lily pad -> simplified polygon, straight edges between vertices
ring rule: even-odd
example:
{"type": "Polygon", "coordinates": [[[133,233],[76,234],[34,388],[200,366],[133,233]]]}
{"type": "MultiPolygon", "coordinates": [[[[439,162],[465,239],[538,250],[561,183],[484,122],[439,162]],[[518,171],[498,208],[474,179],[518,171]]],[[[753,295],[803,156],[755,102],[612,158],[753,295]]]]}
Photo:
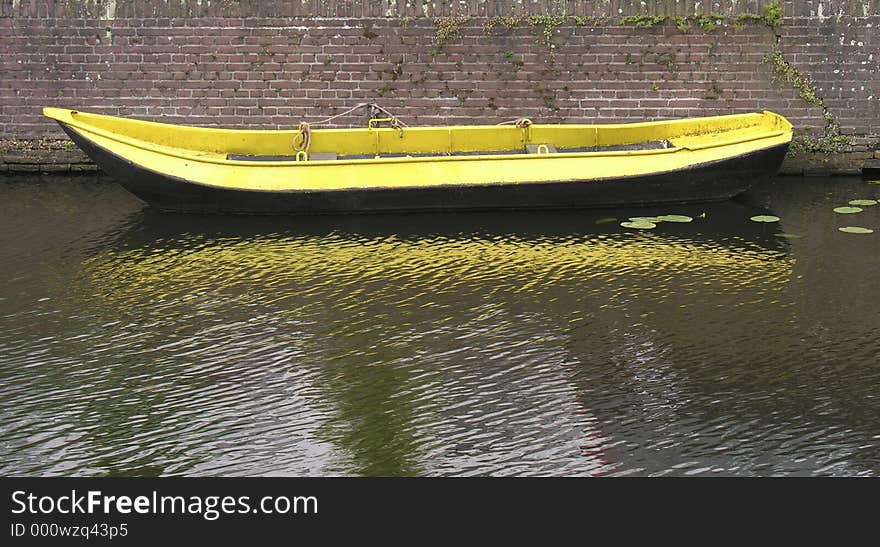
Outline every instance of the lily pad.
{"type": "Polygon", "coordinates": [[[684,215],[663,215],[655,218],[659,220],[664,222],[683,223],[692,222],[694,218],[684,215]]]}
{"type": "Polygon", "coordinates": [[[606,218],[601,218],[595,221],[595,224],[598,225],[614,222],[618,220],[616,217],[604,217],[606,218]]]}
{"type": "Polygon", "coordinates": [[[773,234],[777,237],[779,237],[789,239],[798,239],[803,237],[802,235],[787,233],[776,233],[778,234],[773,234]]]}
{"type": "Polygon", "coordinates": [[[628,220],[631,222],[654,223],[655,224],[662,221],[659,217],[630,217],[628,220]]]}
{"type": "Polygon", "coordinates": [[[855,199],[848,201],[849,205],[858,206],[873,206],[878,204],[878,200],[868,199],[855,199]]]}
{"type": "Polygon", "coordinates": [[[845,207],[837,207],[833,209],[834,212],[842,214],[851,214],[858,213],[863,211],[863,209],[858,207],[849,207],[843,206],[845,207]]]}
{"type": "Polygon", "coordinates": [[[847,233],[868,234],[872,233],[875,231],[872,229],[854,226],[848,226],[846,227],[842,227],[838,228],[839,231],[847,233]]]}
{"type": "Polygon", "coordinates": [[[880,184],[880,180],[868,180],[864,182],[866,182],[870,184],[880,184]]]}
{"type": "Polygon", "coordinates": [[[781,219],[779,217],[771,215],[758,215],[750,217],[750,220],[757,222],[764,222],[768,223],[773,222],[777,222],[781,219]]]}
{"type": "Polygon", "coordinates": [[[637,229],[651,229],[656,228],[656,224],[652,222],[642,221],[633,221],[629,222],[622,222],[621,225],[623,227],[637,229]]]}

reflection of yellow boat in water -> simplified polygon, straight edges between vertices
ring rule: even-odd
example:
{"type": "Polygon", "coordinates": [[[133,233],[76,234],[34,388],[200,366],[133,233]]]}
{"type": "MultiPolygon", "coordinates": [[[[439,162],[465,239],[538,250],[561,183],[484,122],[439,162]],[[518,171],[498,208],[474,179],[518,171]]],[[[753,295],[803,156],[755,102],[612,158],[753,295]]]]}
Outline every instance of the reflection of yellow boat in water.
{"type": "Polygon", "coordinates": [[[781,116],[769,112],[615,125],[539,125],[523,119],[515,125],[479,126],[366,128],[272,131],[187,127],[106,116],[48,107],[43,114],[59,122],[64,130],[97,164],[131,192],[157,208],[170,211],[269,214],[513,208],[559,208],[679,203],[723,200],[742,193],[758,181],[776,175],[792,138],[791,124],[781,116]]]}
{"type": "MultiPolygon", "coordinates": [[[[284,225],[261,218],[218,219],[151,215],[88,262],[89,278],[104,284],[113,299],[128,300],[150,299],[158,293],[179,295],[204,290],[252,301],[287,302],[320,298],[330,310],[335,302],[372,291],[392,291],[406,301],[405,293],[422,302],[454,296],[458,290],[521,293],[529,296],[602,279],[605,287],[596,297],[615,292],[614,286],[633,286],[640,279],[643,287],[634,287],[631,294],[654,290],[663,279],[678,286],[704,277],[731,285],[761,280],[785,281],[792,268],[783,242],[773,237],[766,226],[747,221],[751,210],[736,203],[720,203],[708,209],[715,235],[706,234],[710,227],[702,221],[665,227],[666,232],[632,233],[583,214],[538,213],[445,215],[412,217],[395,216],[298,219],[284,225]],[[738,219],[737,230],[723,231],[723,221],[738,219]]],[[[676,207],[676,212],[696,212],[676,207]]]]}
{"type": "MultiPolygon", "coordinates": [[[[741,352],[740,338],[727,331],[731,309],[756,311],[747,328],[771,332],[781,322],[760,312],[791,276],[793,260],[777,239],[760,237],[767,226],[749,222],[750,209],[727,202],[704,208],[711,221],[664,226],[657,232],[626,232],[597,214],[528,213],[286,219],[198,217],[146,213],[84,263],[81,277],[91,313],[99,313],[112,347],[115,329],[128,330],[137,342],[145,376],[155,375],[174,385],[199,386],[203,393],[236,393],[245,416],[274,411],[264,422],[286,434],[266,454],[273,460],[298,439],[312,450],[317,440],[334,445],[334,461],[321,471],[386,475],[436,473],[541,473],[544,460],[563,459],[568,467],[547,471],[573,475],[609,471],[618,459],[602,455],[607,446],[618,446],[613,411],[602,407],[605,394],[631,388],[638,404],[679,393],[678,402],[702,386],[677,367],[680,352],[712,350],[711,358],[723,363],[727,352],[741,352]]],[[[677,208],[663,212],[697,215],[699,211],[677,208]]],[[[225,396],[217,396],[214,405],[227,405],[225,396]]],[[[179,399],[191,405],[189,391],[179,399]]]]}

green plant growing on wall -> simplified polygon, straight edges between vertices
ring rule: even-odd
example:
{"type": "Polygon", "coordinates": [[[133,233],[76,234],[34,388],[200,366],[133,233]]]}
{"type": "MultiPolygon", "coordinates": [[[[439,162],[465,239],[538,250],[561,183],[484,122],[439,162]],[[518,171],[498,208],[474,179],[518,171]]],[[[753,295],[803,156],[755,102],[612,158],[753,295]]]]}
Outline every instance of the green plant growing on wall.
{"type": "Polygon", "coordinates": [[[511,29],[523,25],[526,21],[528,17],[521,15],[516,15],[514,16],[495,16],[488,19],[485,24],[483,29],[486,36],[491,35],[495,27],[502,26],[508,29],[511,29]]]}
{"type": "Polygon", "coordinates": [[[818,95],[818,91],[807,76],[803,75],[798,69],[787,62],[778,46],[776,46],[771,53],[766,56],[765,61],[770,63],[774,75],[774,79],[783,79],[798,91],[801,99],[810,104],[826,108],[824,101],[818,95]]]}
{"type": "Polygon", "coordinates": [[[379,35],[372,30],[372,26],[368,23],[365,23],[362,27],[362,36],[370,40],[376,39],[379,35]]]}
{"type": "Polygon", "coordinates": [[[556,28],[565,24],[566,20],[566,15],[536,15],[529,17],[528,21],[530,25],[538,27],[543,27],[543,41],[537,43],[543,43],[545,46],[552,47],[552,39],[556,28]]]}
{"type": "Polygon", "coordinates": [[[521,59],[516,57],[516,54],[512,51],[505,51],[504,54],[505,58],[509,60],[517,69],[524,65],[524,61],[521,59]]]}
{"type": "Polygon", "coordinates": [[[717,28],[717,27],[725,18],[724,16],[716,13],[711,13],[708,15],[701,14],[694,17],[696,24],[705,32],[711,32],[717,28]]]}
{"type": "Polygon", "coordinates": [[[775,1],[765,6],[765,13],[763,17],[763,22],[774,29],[778,27],[782,20],[783,14],[782,8],[778,2],[774,0],[775,1]]]}
{"type": "Polygon", "coordinates": [[[624,17],[620,20],[625,24],[631,24],[641,28],[649,28],[661,25],[669,18],[665,15],[648,16],[650,15],[633,15],[624,17]]]}
{"type": "Polygon", "coordinates": [[[605,25],[608,21],[608,17],[588,16],[571,16],[571,22],[577,26],[600,26],[605,25]]]}
{"type": "MultiPolygon", "coordinates": [[[[484,35],[491,35],[496,27],[502,26],[509,29],[521,26],[528,25],[535,27],[543,27],[542,32],[543,39],[535,42],[553,48],[552,38],[557,28],[564,25],[570,20],[564,15],[556,14],[558,15],[542,15],[524,16],[520,15],[507,17],[501,16],[496,16],[489,19],[484,26],[484,35]]],[[[589,21],[599,21],[601,18],[594,18],[590,17],[581,19],[585,24],[589,21]]]]}
{"type": "Polygon", "coordinates": [[[0,139],[0,152],[29,152],[39,150],[73,150],[77,148],[74,142],[67,139],[55,139],[47,137],[41,137],[35,140],[15,139],[0,139]]]}
{"type": "Polygon", "coordinates": [[[676,71],[675,53],[668,51],[662,51],[660,52],[653,53],[656,57],[656,64],[664,66],[671,71],[676,71]]]}
{"type": "Polygon", "coordinates": [[[432,20],[438,30],[435,36],[435,44],[439,47],[461,36],[461,26],[467,23],[468,18],[464,17],[453,17],[449,18],[436,18],[432,20]]]}
{"type": "Polygon", "coordinates": [[[777,44],[765,60],[771,64],[775,80],[781,78],[798,91],[799,97],[807,103],[820,107],[823,111],[823,119],[826,124],[823,136],[818,138],[807,135],[798,135],[792,141],[789,151],[790,157],[802,152],[813,153],[833,153],[840,152],[852,145],[852,138],[842,133],[839,126],[830,112],[824,100],[819,94],[818,89],[807,76],[785,60],[777,44]]]}
{"type": "Polygon", "coordinates": [[[376,93],[379,97],[383,97],[387,94],[392,93],[396,90],[394,88],[386,85],[387,86],[383,86],[376,89],[376,93]]]}
{"type": "Polygon", "coordinates": [[[844,152],[852,145],[852,138],[841,132],[839,125],[833,123],[826,126],[825,133],[822,137],[815,137],[808,135],[798,135],[793,138],[789,150],[788,156],[795,156],[801,153],[821,153],[828,154],[844,152]]]}
{"type": "Polygon", "coordinates": [[[778,2],[775,1],[765,6],[763,15],[748,13],[742,13],[733,17],[732,21],[734,28],[738,31],[742,30],[746,22],[762,23],[775,30],[781,24],[783,16],[783,12],[782,8],[778,2]]]}
{"type": "Polygon", "coordinates": [[[690,16],[678,16],[674,18],[675,26],[682,32],[687,32],[690,28],[690,22],[692,21],[705,32],[713,32],[717,27],[725,18],[725,16],[714,13],[708,15],[702,14],[690,16]]]}
{"type": "Polygon", "coordinates": [[[682,32],[687,32],[689,29],[688,16],[677,16],[674,20],[676,27],[682,32]]]}
{"type": "Polygon", "coordinates": [[[763,22],[764,18],[760,15],[748,13],[741,13],[732,18],[732,22],[735,30],[739,31],[743,30],[746,22],[763,22]]]}

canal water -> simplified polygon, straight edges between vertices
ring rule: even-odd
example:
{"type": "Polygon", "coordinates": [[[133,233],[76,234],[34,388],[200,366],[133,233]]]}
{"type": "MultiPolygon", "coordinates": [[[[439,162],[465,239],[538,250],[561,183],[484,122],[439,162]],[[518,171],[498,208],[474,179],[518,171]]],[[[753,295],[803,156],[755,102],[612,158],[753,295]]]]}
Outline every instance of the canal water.
{"type": "Polygon", "coordinates": [[[852,215],[832,212],[854,199],[880,199],[880,186],[854,178],[777,178],[728,203],[640,209],[287,218],[187,216],[153,212],[106,178],[0,177],[0,475],[880,475],[880,205],[852,215]],[[693,223],[660,223],[653,231],[622,228],[628,216],[691,215],[693,223]],[[874,228],[874,234],[842,233],[842,226],[874,228]],[[754,215],[776,215],[779,222],[753,223],[754,215]]]}

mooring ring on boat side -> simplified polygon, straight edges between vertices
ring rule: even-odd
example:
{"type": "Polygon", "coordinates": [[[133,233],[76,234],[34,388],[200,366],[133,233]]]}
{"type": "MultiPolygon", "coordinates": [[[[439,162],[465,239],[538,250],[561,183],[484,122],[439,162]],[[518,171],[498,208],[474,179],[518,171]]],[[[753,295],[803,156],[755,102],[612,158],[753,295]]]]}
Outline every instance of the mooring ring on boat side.
{"type": "Polygon", "coordinates": [[[310,145],[311,136],[309,123],[304,121],[299,123],[298,133],[293,138],[292,145],[294,150],[308,152],[310,145]]]}

